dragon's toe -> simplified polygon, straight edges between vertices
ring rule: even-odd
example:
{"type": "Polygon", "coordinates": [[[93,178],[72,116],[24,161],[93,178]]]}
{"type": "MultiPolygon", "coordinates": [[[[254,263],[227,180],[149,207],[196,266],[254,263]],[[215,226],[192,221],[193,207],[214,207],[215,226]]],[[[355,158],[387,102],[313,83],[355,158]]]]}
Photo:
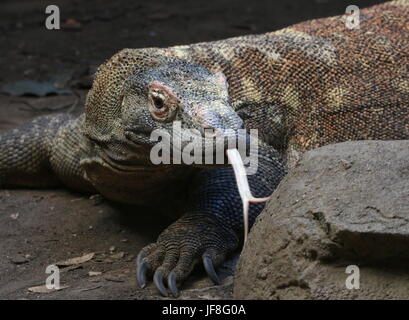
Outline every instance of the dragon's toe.
{"type": "Polygon", "coordinates": [[[179,287],[184,280],[188,277],[197,263],[201,260],[208,275],[215,284],[220,284],[220,280],[214,268],[223,262],[227,254],[237,248],[238,244],[238,239],[234,232],[226,229],[219,224],[215,219],[210,220],[196,214],[183,217],[174,223],[161,234],[157,242],[142,249],[137,258],[137,280],[143,289],[146,285],[148,276],[153,276],[153,281],[160,293],[164,296],[169,296],[169,293],[176,298],[179,294],[179,287]]]}

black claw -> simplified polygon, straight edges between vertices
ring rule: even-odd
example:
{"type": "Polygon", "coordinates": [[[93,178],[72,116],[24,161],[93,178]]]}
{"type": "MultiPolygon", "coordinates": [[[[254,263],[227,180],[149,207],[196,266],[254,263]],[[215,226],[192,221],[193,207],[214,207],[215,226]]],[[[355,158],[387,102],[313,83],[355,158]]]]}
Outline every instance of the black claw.
{"type": "Polygon", "coordinates": [[[164,288],[163,280],[163,276],[161,272],[160,271],[156,271],[153,278],[154,283],[157,288],[163,296],[168,297],[168,293],[165,287],[164,288]]]}
{"type": "Polygon", "coordinates": [[[168,286],[172,293],[172,294],[175,298],[179,296],[179,291],[176,284],[176,275],[173,271],[169,274],[168,279],[168,286]]]}
{"type": "Polygon", "coordinates": [[[202,258],[203,258],[203,264],[208,275],[213,282],[214,284],[218,285],[220,284],[220,280],[216,272],[215,271],[212,260],[211,260],[210,256],[209,256],[205,254],[202,258]]]}
{"type": "Polygon", "coordinates": [[[137,280],[139,284],[142,289],[145,288],[146,284],[146,275],[148,268],[148,264],[147,260],[141,259],[139,262],[139,257],[138,255],[137,264],[137,280]]]}

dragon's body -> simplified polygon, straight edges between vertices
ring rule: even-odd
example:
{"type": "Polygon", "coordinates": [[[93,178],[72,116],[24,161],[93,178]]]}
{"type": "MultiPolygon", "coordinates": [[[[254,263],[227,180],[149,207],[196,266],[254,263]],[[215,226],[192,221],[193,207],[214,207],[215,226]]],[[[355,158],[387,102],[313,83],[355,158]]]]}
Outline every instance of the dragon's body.
{"type": "MultiPolygon", "coordinates": [[[[257,129],[262,140],[258,173],[250,177],[250,185],[259,197],[273,192],[288,167],[292,166],[301,152],[324,145],[350,140],[373,139],[409,139],[409,0],[398,0],[360,11],[360,29],[347,29],[344,17],[325,18],[301,23],[282,30],[261,35],[239,37],[220,41],[167,48],[123,49],[99,68],[92,88],[87,97],[85,114],[76,119],[68,115],[45,116],[0,137],[0,184],[7,186],[53,186],[62,183],[76,189],[92,192],[98,191],[111,200],[130,203],[150,203],[182,197],[187,187],[193,190],[188,197],[183,216],[162,233],[157,242],[145,248],[139,256],[138,278],[144,286],[146,269],[155,270],[154,282],[164,295],[163,277],[168,277],[168,286],[176,295],[176,283],[184,279],[201,256],[209,274],[217,281],[211,262],[219,264],[227,254],[238,246],[241,230],[241,204],[230,168],[203,170],[193,166],[173,165],[152,166],[149,157],[149,133],[158,128],[170,131],[173,120],[180,120],[183,126],[201,131],[205,128],[237,130],[242,127],[257,129]]],[[[252,222],[263,207],[256,204],[251,211],[252,222]]]]}

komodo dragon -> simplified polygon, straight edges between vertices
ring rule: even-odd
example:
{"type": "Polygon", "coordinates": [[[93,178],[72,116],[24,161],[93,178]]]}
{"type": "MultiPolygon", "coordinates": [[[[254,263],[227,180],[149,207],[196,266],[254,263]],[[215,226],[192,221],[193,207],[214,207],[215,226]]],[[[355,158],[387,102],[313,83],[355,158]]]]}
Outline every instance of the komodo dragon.
{"type": "MultiPolygon", "coordinates": [[[[239,247],[242,230],[242,206],[232,171],[228,166],[216,168],[197,165],[153,165],[149,156],[153,143],[149,136],[154,129],[162,128],[172,134],[172,123],[179,120],[183,127],[198,129],[202,134],[205,128],[214,128],[219,136],[225,129],[258,128],[260,141],[266,146],[259,149],[259,164],[257,174],[248,177],[250,185],[256,196],[265,196],[271,193],[301,152],[324,145],[350,140],[379,139],[409,139],[409,0],[398,0],[360,11],[360,29],[347,29],[343,16],[308,21],[271,33],[233,38],[226,40],[165,48],[124,49],[100,66],[86,101],[85,114],[75,118],[67,114],[52,115],[40,117],[0,137],[0,184],[7,187],[52,187],[62,185],[86,192],[97,192],[114,201],[129,203],[169,203],[180,200],[183,208],[174,213],[182,216],[159,236],[158,241],[145,247],[138,256],[137,277],[142,288],[146,285],[148,273],[152,275],[155,285],[163,295],[178,295],[178,286],[190,273],[197,262],[202,259],[207,272],[215,283],[219,280],[214,268],[224,260],[226,255],[239,247]],[[186,199],[182,191],[191,190],[186,199]]],[[[260,204],[251,206],[251,224],[264,206],[260,204]]],[[[211,139],[202,135],[203,146],[211,139]]]]}

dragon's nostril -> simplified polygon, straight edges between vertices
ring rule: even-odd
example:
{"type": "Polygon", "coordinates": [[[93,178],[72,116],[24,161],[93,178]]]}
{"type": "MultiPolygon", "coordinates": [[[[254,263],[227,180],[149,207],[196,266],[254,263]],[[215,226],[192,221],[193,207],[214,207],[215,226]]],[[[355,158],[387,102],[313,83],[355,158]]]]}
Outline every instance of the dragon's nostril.
{"type": "Polygon", "coordinates": [[[197,118],[200,124],[203,129],[214,129],[223,128],[223,120],[221,116],[216,112],[212,111],[207,111],[203,112],[200,112],[197,114],[197,118]]]}
{"type": "Polygon", "coordinates": [[[228,128],[235,129],[235,130],[244,128],[244,122],[237,114],[233,113],[229,114],[224,118],[224,120],[225,126],[228,128]]]}

